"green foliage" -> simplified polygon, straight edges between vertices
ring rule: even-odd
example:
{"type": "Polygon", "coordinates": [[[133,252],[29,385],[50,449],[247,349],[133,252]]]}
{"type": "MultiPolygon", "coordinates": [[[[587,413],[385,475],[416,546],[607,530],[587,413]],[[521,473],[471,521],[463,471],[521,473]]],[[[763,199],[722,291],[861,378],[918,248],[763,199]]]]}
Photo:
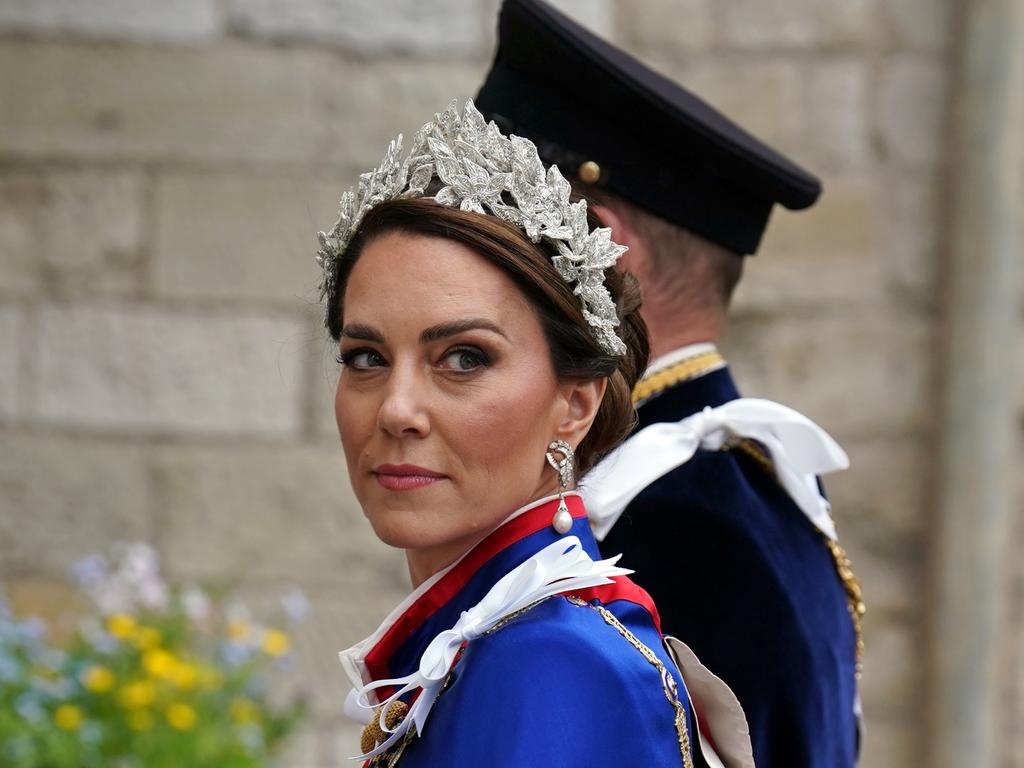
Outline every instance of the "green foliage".
{"type": "MultiPolygon", "coordinates": [[[[252,621],[242,605],[221,606],[196,589],[169,589],[158,576],[155,554],[143,544],[121,546],[115,564],[94,556],[77,569],[79,586],[94,605],[71,640],[59,646],[48,641],[46,623],[34,618],[20,619],[11,614],[0,594],[0,764],[6,768],[251,768],[272,765],[271,757],[305,714],[305,702],[294,694],[281,701],[288,671],[294,666],[288,634],[279,629],[252,621]]],[[[301,595],[292,597],[292,613],[304,611],[301,595]]]]}

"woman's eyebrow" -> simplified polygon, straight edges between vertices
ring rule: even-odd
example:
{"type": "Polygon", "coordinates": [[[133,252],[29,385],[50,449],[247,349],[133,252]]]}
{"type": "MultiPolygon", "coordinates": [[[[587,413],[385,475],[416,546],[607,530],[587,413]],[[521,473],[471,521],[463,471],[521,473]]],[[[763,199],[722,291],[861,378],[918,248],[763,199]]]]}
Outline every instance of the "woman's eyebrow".
{"type": "Polygon", "coordinates": [[[470,330],[481,329],[490,331],[507,339],[507,335],[502,331],[500,327],[491,321],[481,318],[470,318],[443,323],[429,327],[420,334],[420,343],[427,344],[470,330]]]}
{"type": "Polygon", "coordinates": [[[360,324],[350,324],[344,326],[341,330],[340,335],[349,338],[380,343],[384,343],[384,338],[382,333],[372,326],[360,324]]]}

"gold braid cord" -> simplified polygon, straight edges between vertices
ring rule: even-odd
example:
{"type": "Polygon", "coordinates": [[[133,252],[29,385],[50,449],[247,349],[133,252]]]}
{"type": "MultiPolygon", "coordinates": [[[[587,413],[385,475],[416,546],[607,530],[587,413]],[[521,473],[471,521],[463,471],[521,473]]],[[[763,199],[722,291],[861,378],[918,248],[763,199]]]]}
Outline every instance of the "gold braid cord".
{"type": "Polygon", "coordinates": [[[577,597],[568,596],[567,600],[575,606],[592,608],[631,645],[657,670],[661,678],[665,696],[674,711],[674,722],[680,751],[684,768],[693,768],[690,737],[686,723],[686,712],[679,698],[676,681],[660,659],[632,633],[610,612],[602,606],[591,604],[577,597]]]}
{"type": "MultiPolygon", "coordinates": [[[[863,598],[861,586],[852,569],[852,563],[846,552],[837,542],[822,534],[844,588],[847,600],[847,606],[855,632],[856,652],[856,662],[855,673],[857,680],[861,678],[863,654],[865,646],[863,636],[863,618],[867,610],[863,598]]],[[[752,459],[766,471],[774,476],[774,464],[755,441],[746,439],[729,446],[752,459]]]]}
{"type": "Polygon", "coordinates": [[[633,403],[637,404],[654,396],[677,384],[700,376],[724,365],[726,360],[716,351],[711,351],[686,358],[679,362],[643,378],[635,385],[632,395],[633,403]]]}

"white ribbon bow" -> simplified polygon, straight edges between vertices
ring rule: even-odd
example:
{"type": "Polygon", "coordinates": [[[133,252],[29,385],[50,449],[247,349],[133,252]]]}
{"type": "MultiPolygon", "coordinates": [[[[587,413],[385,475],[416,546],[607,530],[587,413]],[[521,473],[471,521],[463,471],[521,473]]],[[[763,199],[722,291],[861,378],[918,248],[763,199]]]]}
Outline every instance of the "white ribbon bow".
{"type": "MultiPolygon", "coordinates": [[[[620,556],[595,562],[586,552],[576,536],[567,536],[553,543],[524,562],[500,579],[477,605],[462,613],[455,626],[438,634],[424,651],[417,671],[405,677],[375,681],[353,692],[355,705],[364,709],[373,709],[368,696],[373,690],[394,685],[399,690],[383,702],[378,719],[380,728],[391,735],[373,750],[350,759],[366,760],[384,752],[406,733],[413,722],[421,736],[429,713],[462,645],[484,634],[505,617],[537,601],[556,594],[612,583],[611,577],[628,574],[632,571],[614,566],[620,556]],[[393,729],[386,727],[385,716],[390,705],[404,695],[417,689],[421,690],[403,721],[393,729]]],[[[352,709],[350,700],[345,708],[352,709]]]]}
{"type": "Polygon", "coordinates": [[[820,427],[795,410],[769,400],[742,397],[715,408],[709,407],[678,422],[656,423],[640,431],[607,456],[585,478],[581,489],[596,538],[603,540],[631,501],[645,488],[659,478],[690,460],[699,448],[716,451],[732,440],[750,438],[762,444],[770,454],[777,479],[812,523],[833,541],[837,538],[829,503],[820,494],[816,476],[848,468],[849,460],[842,448],[820,427]]]}

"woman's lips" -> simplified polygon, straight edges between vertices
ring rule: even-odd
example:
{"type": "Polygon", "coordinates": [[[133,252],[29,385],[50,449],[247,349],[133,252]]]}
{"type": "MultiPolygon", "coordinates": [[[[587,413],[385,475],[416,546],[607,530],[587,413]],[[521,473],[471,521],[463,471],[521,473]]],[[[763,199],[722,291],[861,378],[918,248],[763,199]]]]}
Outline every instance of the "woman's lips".
{"type": "Polygon", "coordinates": [[[396,491],[412,490],[428,486],[447,478],[447,476],[415,465],[393,465],[385,464],[374,468],[373,472],[379,484],[387,490],[396,491]]]}

